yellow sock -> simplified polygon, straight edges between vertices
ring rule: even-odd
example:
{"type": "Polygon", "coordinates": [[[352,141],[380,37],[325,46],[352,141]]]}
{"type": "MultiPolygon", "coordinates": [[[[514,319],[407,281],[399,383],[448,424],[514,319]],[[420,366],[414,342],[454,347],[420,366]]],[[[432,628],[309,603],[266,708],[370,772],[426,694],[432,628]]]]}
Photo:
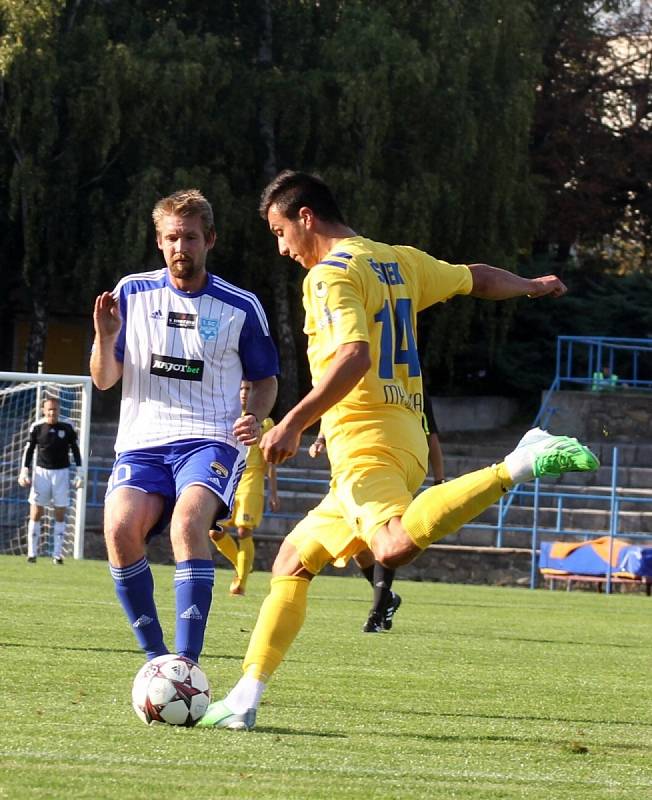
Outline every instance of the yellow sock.
{"type": "Polygon", "coordinates": [[[252,536],[238,539],[239,545],[239,549],[237,555],[236,571],[242,588],[245,588],[247,578],[252,569],[253,565],[255,550],[254,541],[252,536]]]}
{"type": "Polygon", "coordinates": [[[217,542],[214,541],[215,546],[222,555],[230,561],[233,566],[237,571],[238,546],[231,535],[225,533],[217,542]]]}
{"type": "Polygon", "coordinates": [[[432,487],[418,495],[408,507],[402,518],[402,525],[404,529],[419,548],[424,549],[433,542],[447,535],[454,533],[498,500],[513,484],[505,464],[501,463],[465,475],[446,483],[432,487]]]}
{"type": "Polygon", "coordinates": [[[301,577],[284,576],[271,579],[270,592],[262,605],[243,664],[244,674],[266,683],[281,662],[301,628],[305,618],[309,580],[301,577]]]}

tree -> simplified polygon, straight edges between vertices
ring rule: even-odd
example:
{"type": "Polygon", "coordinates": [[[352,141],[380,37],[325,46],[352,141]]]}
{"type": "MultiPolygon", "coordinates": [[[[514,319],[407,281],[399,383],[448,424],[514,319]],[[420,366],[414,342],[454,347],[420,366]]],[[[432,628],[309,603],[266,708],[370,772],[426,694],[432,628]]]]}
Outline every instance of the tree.
{"type": "Polygon", "coordinates": [[[594,245],[608,235],[642,241],[648,251],[652,240],[650,193],[652,186],[652,105],[649,94],[652,84],[652,16],[632,11],[629,1],[591,2],[587,0],[553,0],[540,4],[540,25],[546,44],[544,55],[544,74],[537,93],[537,103],[532,138],[532,170],[540,177],[545,203],[545,213],[538,235],[538,251],[544,251],[551,245],[557,247],[560,261],[567,257],[573,244],[594,245]]]}

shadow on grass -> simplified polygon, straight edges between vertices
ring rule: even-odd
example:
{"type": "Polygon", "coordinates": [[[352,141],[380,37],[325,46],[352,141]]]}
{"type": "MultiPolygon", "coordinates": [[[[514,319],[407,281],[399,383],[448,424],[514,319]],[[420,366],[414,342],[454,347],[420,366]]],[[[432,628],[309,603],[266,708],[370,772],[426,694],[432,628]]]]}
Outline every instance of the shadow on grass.
{"type": "Polygon", "coordinates": [[[476,632],[466,634],[456,630],[451,636],[474,639],[475,640],[484,639],[492,641],[501,641],[531,643],[536,644],[546,644],[587,647],[623,649],[647,649],[649,645],[642,643],[604,642],[593,640],[589,641],[554,639],[548,639],[532,637],[497,635],[483,635],[476,632]]]}
{"type": "MultiPolygon", "coordinates": [[[[542,737],[536,736],[532,737],[515,735],[498,735],[494,734],[480,735],[458,735],[452,734],[448,735],[424,734],[402,734],[393,732],[392,736],[436,742],[465,743],[486,743],[490,742],[525,745],[533,744],[564,748],[571,748],[573,743],[568,737],[555,738],[542,737]]],[[[574,752],[581,753],[587,752],[592,749],[601,751],[608,750],[636,751],[648,749],[644,742],[631,744],[610,742],[592,743],[590,737],[581,737],[586,749],[579,749],[574,752]]]]}
{"type": "MultiPolygon", "coordinates": [[[[46,644],[40,643],[27,643],[5,642],[0,641],[0,647],[4,647],[20,649],[37,649],[41,651],[85,652],[106,653],[110,653],[130,655],[138,655],[142,656],[143,652],[139,649],[129,648],[119,648],[99,647],[46,644]]],[[[228,660],[242,661],[242,654],[235,655],[223,654],[202,654],[202,663],[207,661],[228,660]]]]}
{"type": "Polygon", "coordinates": [[[305,730],[294,728],[285,728],[270,726],[261,726],[257,724],[255,728],[255,733],[262,733],[272,735],[278,735],[304,737],[316,737],[330,739],[337,739],[346,740],[350,738],[349,735],[337,733],[313,730],[305,730]]]}
{"type": "Polygon", "coordinates": [[[637,719],[627,719],[623,720],[605,719],[570,718],[559,716],[549,717],[525,715],[503,715],[468,713],[455,713],[419,711],[403,712],[411,716],[459,719],[477,719],[553,723],[591,724],[598,725],[617,725],[641,727],[652,727],[652,722],[643,722],[637,719]]]}

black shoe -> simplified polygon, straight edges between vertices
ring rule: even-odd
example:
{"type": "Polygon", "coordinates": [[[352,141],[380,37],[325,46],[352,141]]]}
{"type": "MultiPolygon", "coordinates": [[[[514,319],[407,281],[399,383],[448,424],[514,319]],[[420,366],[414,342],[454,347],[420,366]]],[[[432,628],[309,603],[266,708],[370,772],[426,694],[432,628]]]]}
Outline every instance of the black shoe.
{"type": "Polygon", "coordinates": [[[387,631],[391,630],[393,623],[393,618],[400,606],[402,601],[400,596],[392,592],[392,596],[390,601],[381,618],[381,629],[387,631]]]}
{"type": "Polygon", "coordinates": [[[65,563],[63,557],[59,556],[60,557],[53,557],[53,564],[61,566],[65,563]]]}
{"type": "Polygon", "coordinates": [[[27,563],[31,563],[32,564],[36,563],[37,560],[35,556],[28,556],[27,559],[27,563]]]}
{"type": "Polygon", "coordinates": [[[363,626],[362,631],[369,633],[369,632],[376,633],[382,632],[382,617],[380,613],[371,611],[367,620],[363,626]]]}

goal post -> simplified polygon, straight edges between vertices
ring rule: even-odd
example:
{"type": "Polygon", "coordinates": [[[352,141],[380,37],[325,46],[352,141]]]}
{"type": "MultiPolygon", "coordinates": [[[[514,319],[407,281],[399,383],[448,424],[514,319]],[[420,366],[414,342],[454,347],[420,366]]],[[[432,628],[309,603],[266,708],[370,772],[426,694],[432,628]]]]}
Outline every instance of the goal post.
{"type": "MultiPolygon", "coordinates": [[[[41,418],[42,401],[49,397],[58,398],[60,406],[60,420],[71,423],[77,433],[82,462],[83,487],[75,490],[71,481],[70,502],[66,518],[66,529],[64,541],[64,555],[71,555],[76,559],[83,558],[90,441],[90,429],[92,385],[90,376],[66,375],[43,373],[0,372],[0,553],[22,555],[27,552],[27,526],[29,514],[28,491],[19,487],[17,482],[32,424],[41,418]]],[[[46,509],[41,528],[40,553],[49,555],[53,540],[52,509],[46,509]]]]}

